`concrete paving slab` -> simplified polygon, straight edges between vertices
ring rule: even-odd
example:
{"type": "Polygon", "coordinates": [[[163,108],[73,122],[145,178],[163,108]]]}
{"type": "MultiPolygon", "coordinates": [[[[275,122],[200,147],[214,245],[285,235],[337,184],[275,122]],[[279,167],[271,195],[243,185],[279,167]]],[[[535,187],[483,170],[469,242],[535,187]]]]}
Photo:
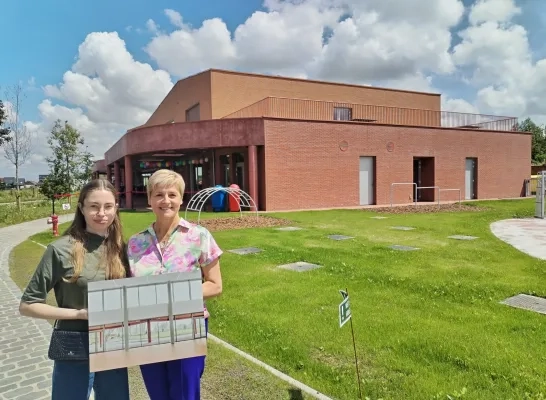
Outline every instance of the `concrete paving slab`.
{"type": "Polygon", "coordinates": [[[520,294],[501,301],[501,303],[509,306],[539,313],[546,314],[546,299],[538,297],[525,294],[520,294]]]}
{"type": "Polygon", "coordinates": [[[351,236],[339,235],[329,235],[328,238],[334,240],[340,241],[341,240],[345,240],[351,239],[355,238],[351,236]]]}
{"type": "Polygon", "coordinates": [[[474,236],[460,235],[453,235],[448,237],[448,238],[458,240],[475,240],[479,238],[474,236]]]}
{"type": "Polygon", "coordinates": [[[379,220],[383,219],[387,219],[389,217],[379,216],[370,217],[373,219],[381,219],[379,220]]]}
{"type": "Polygon", "coordinates": [[[303,229],[299,227],[279,227],[281,228],[276,228],[276,230],[283,231],[297,231],[303,229]]]}
{"type": "Polygon", "coordinates": [[[321,265],[304,262],[294,262],[296,263],[291,263],[278,266],[277,268],[295,271],[298,272],[303,272],[313,270],[322,267],[320,266],[321,265]]]}
{"type": "Polygon", "coordinates": [[[245,247],[247,248],[242,248],[229,250],[229,252],[231,252],[235,254],[242,255],[253,254],[258,253],[262,251],[261,249],[254,247],[245,247]]]}
{"type": "Polygon", "coordinates": [[[421,250],[418,248],[410,246],[398,245],[393,245],[389,246],[391,249],[401,251],[410,251],[421,250]]]}
{"type": "Polygon", "coordinates": [[[417,228],[412,227],[402,226],[392,226],[391,229],[406,231],[414,230],[417,228]]]}

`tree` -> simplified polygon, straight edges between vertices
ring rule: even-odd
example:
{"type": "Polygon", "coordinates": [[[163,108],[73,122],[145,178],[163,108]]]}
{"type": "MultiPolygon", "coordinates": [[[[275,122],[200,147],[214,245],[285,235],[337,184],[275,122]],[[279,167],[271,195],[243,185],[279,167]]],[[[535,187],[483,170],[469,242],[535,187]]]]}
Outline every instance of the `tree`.
{"type": "Polygon", "coordinates": [[[531,156],[533,164],[538,165],[543,165],[546,161],[546,132],[544,127],[541,127],[536,124],[529,118],[528,118],[518,124],[518,131],[524,132],[528,132],[532,133],[532,152],[531,156]]]}
{"type": "Polygon", "coordinates": [[[0,147],[11,140],[10,131],[9,127],[5,127],[5,123],[7,119],[7,113],[5,109],[5,107],[1,99],[0,102],[0,147]]]}
{"type": "Polygon", "coordinates": [[[31,153],[32,145],[31,135],[24,124],[21,122],[22,106],[24,97],[23,87],[19,83],[6,90],[5,94],[7,99],[11,104],[11,111],[7,113],[6,124],[11,132],[11,138],[5,145],[5,156],[15,167],[15,181],[16,193],[15,191],[17,209],[21,212],[19,180],[19,170],[22,165],[26,163],[31,153]]]}
{"type": "Polygon", "coordinates": [[[61,124],[60,120],[57,120],[47,140],[53,155],[45,159],[49,166],[49,175],[44,181],[40,190],[42,194],[51,199],[56,195],[65,194],[69,194],[78,189],[90,180],[92,163],[91,155],[84,146],[84,140],[80,132],[67,122],[61,124]]]}
{"type": "Polygon", "coordinates": [[[77,178],[79,182],[83,185],[89,182],[92,178],[92,170],[94,162],[93,159],[93,155],[88,151],[86,146],[84,151],[82,152],[81,157],[81,172],[77,178]]]}
{"type": "Polygon", "coordinates": [[[39,189],[40,193],[44,195],[47,198],[52,201],[53,209],[53,213],[55,213],[54,203],[56,194],[66,193],[66,182],[62,180],[62,176],[52,173],[44,179],[39,189]]]}

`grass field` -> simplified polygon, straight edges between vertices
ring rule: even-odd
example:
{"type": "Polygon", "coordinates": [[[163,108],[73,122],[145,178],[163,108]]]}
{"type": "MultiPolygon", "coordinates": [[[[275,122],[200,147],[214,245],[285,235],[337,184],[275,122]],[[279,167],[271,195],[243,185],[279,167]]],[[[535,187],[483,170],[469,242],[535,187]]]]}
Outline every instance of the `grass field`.
{"type": "MultiPolygon", "coordinates": [[[[38,200],[46,198],[39,192],[37,187],[35,188],[24,188],[20,189],[21,201],[38,200]]],[[[15,197],[16,189],[8,189],[6,190],[0,190],[0,204],[5,203],[16,202],[16,195],[15,197]]]]}
{"type": "MultiPolygon", "coordinates": [[[[480,212],[386,215],[388,219],[376,220],[372,211],[346,210],[276,214],[305,229],[292,232],[281,232],[271,228],[214,232],[215,239],[226,252],[222,259],[224,290],[222,298],[207,302],[211,313],[211,332],[244,351],[320,391],[339,399],[357,399],[357,385],[349,324],[339,329],[336,310],[341,299],[338,289],[349,289],[364,395],[371,399],[518,399],[544,399],[546,395],[546,326],[543,315],[515,309],[498,303],[517,292],[545,296],[546,261],[533,259],[499,240],[490,233],[489,224],[494,221],[514,217],[532,217],[534,200],[474,203],[488,210],[480,212]],[[280,270],[275,266],[296,261],[305,261],[320,264],[322,268],[303,273],[280,270]],[[264,251],[254,255],[238,256],[226,250],[247,246],[259,247],[264,251]],[[387,247],[392,244],[416,246],[422,250],[411,252],[396,252],[387,247]],[[476,241],[458,241],[446,238],[456,234],[478,236],[476,241]],[[356,237],[346,241],[334,241],[325,237],[330,234],[342,234],[356,237]],[[390,228],[399,225],[415,227],[413,231],[398,231],[390,228]]],[[[123,213],[123,225],[128,236],[152,220],[152,214],[123,213]]],[[[43,244],[51,239],[47,233],[34,237],[43,244]]]]}

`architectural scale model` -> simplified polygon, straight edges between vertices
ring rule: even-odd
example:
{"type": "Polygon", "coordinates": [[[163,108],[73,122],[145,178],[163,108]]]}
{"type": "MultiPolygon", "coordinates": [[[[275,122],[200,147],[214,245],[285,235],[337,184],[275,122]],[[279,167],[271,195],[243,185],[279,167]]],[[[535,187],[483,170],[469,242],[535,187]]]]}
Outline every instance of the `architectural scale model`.
{"type": "Polygon", "coordinates": [[[177,273],[94,282],[88,284],[88,304],[90,371],[92,372],[205,355],[207,351],[201,270],[189,273],[177,273]]]}

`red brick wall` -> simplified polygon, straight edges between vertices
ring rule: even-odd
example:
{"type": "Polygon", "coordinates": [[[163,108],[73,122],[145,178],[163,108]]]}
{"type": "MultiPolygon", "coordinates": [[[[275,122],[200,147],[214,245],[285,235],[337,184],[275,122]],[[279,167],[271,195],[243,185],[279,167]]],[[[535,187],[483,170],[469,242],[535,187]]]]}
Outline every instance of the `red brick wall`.
{"type": "Polygon", "coordinates": [[[261,101],[252,104],[224,117],[230,118],[272,117],[277,118],[328,121],[334,121],[334,111],[335,107],[349,108],[351,112],[351,120],[366,120],[384,124],[431,126],[437,127],[441,126],[442,112],[435,110],[394,107],[389,107],[381,105],[357,104],[350,103],[330,102],[319,100],[310,100],[270,97],[267,97],[261,101]]]}
{"type": "Polygon", "coordinates": [[[210,71],[206,71],[178,81],[143,126],[151,126],[164,124],[168,124],[171,120],[175,122],[185,122],[186,118],[186,110],[199,103],[199,116],[200,120],[207,120],[211,119],[212,110],[211,101],[211,75],[210,71]]]}
{"type": "Polygon", "coordinates": [[[211,74],[212,104],[212,118],[222,118],[267,97],[279,97],[341,102],[419,109],[435,110],[439,111],[441,107],[440,94],[424,93],[365,86],[348,85],[331,82],[321,82],[302,79],[296,79],[213,70],[211,74]]]}
{"type": "MultiPolygon", "coordinates": [[[[265,119],[265,169],[267,210],[279,210],[355,206],[359,206],[359,156],[376,156],[376,204],[390,204],[390,190],[392,182],[413,182],[413,157],[434,157],[434,170],[435,184],[443,188],[459,188],[463,199],[465,186],[465,157],[478,157],[478,199],[520,197],[525,179],[529,177],[531,170],[531,135],[520,133],[411,127],[348,123],[295,121],[275,119],[265,119]],[[341,151],[339,144],[345,140],[348,144],[347,151],[341,151]]],[[[412,186],[397,186],[394,191],[394,203],[411,203],[412,186]]],[[[443,192],[441,200],[454,200],[459,196],[456,192],[443,192]]]]}

